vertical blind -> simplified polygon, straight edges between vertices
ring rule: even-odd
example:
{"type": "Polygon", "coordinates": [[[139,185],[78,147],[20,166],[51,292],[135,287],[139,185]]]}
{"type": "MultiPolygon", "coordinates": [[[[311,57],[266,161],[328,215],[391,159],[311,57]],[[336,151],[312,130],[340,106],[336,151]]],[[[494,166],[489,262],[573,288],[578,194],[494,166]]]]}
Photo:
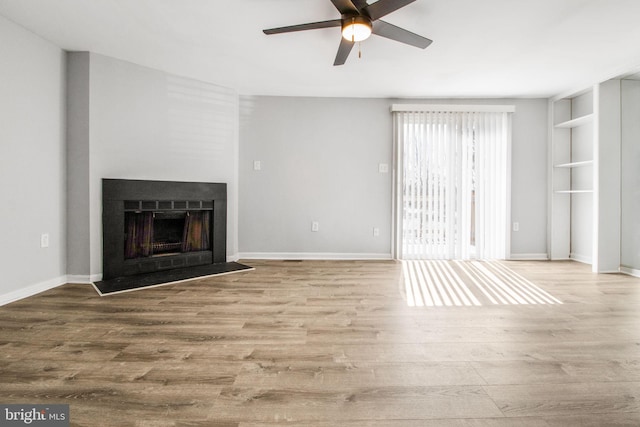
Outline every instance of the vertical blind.
{"type": "Polygon", "coordinates": [[[394,111],[394,121],[396,164],[396,221],[397,257],[404,259],[503,259],[507,257],[510,216],[510,153],[511,113],[504,111],[394,111]]]}

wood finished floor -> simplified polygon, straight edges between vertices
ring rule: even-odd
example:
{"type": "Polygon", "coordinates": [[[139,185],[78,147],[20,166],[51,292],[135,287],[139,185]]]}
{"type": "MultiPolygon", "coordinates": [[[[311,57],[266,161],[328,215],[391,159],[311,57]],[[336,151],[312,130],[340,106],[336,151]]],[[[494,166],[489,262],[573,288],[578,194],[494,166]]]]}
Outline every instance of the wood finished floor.
{"type": "Polygon", "coordinates": [[[301,262],[247,261],[256,270],[101,298],[89,285],[69,284],[0,308],[0,403],[69,403],[72,426],[159,426],[270,427],[280,425],[302,426],[393,427],[503,427],[640,426],[640,279],[622,275],[593,275],[588,266],[570,262],[509,262],[505,264],[562,301],[562,305],[484,305],[480,307],[408,307],[402,295],[402,264],[391,261],[305,261],[301,262]]]}

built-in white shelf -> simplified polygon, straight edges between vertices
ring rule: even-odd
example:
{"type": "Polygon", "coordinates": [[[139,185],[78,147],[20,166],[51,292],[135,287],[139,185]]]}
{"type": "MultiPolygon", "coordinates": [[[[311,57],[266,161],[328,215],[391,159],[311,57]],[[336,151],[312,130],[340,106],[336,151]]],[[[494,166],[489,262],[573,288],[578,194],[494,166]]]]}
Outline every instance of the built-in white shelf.
{"type": "Polygon", "coordinates": [[[557,128],[573,128],[578,127],[584,125],[593,121],[594,116],[593,114],[589,114],[583,116],[566,121],[554,125],[557,128]]]}
{"type": "Polygon", "coordinates": [[[554,192],[561,194],[570,194],[589,193],[593,193],[593,190],[559,190],[554,192]]]}
{"type": "Polygon", "coordinates": [[[586,166],[591,165],[593,164],[593,160],[589,160],[587,161],[583,161],[567,163],[555,165],[556,168],[572,168],[586,166]]]}
{"type": "Polygon", "coordinates": [[[592,86],[574,94],[552,98],[549,102],[549,199],[548,242],[550,259],[577,259],[579,253],[582,261],[591,263],[594,273],[617,271],[620,265],[620,179],[611,179],[620,174],[622,85],[619,79],[612,79],[592,86]]]}

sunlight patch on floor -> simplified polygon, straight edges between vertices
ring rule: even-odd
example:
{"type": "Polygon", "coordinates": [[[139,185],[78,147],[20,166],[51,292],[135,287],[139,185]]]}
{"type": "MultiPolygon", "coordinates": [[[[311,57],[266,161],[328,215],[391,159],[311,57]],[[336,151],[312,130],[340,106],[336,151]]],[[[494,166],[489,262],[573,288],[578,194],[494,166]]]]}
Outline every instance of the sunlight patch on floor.
{"type": "Polygon", "coordinates": [[[438,260],[402,260],[404,289],[408,306],[423,307],[462,306],[549,304],[562,304],[562,302],[498,261],[460,261],[438,260]]]}

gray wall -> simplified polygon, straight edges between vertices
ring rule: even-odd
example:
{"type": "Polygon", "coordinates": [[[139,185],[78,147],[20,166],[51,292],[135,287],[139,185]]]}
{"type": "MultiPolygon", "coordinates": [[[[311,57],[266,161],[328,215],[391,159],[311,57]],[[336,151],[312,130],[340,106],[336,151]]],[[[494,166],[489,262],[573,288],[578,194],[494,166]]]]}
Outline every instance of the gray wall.
{"type": "Polygon", "coordinates": [[[634,80],[622,80],[621,125],[621,265],[626,268],[635,270],[636,275],[640,269],[640,140],[640,81],[634,80]]]}
{"type": "Polygon", "coordinates": [[[52,44],[0,17],[0,132],[0,191],[3,207],[0,211],[2,278],[0,282],[0,300],[8,301],[63,282],[66,268],[65,193],[64,90],[64,53],[52,44]],[[41,233],[49,233],[50,244],[49,248],[40,248],[41,233]]]}
{"type": "Polygon", "coordinates": [[[89,207],[89,229],[70,230],[70,257],[79,256],[72,248],[81,249],[89,241],[89,270],[83,265],[77,265],[79,269],[69,273],[97,278],[102,273],[102,245],[101,178],[112,178],[217,182],[226,182],[228,186],[228,231],[227,256],[234,257],[237,252],[237,199],[238,117],[238,97],[235,91],[211,84],[170,75],[160,71],[91,53],[72,53],[70,57],[70,70],[89,69],[88,86],[86,74],[69,82],[70,90],[80,102],[88,96],[88,112],[74,112],[70,101],[69,122],[81,134],[88,129],[88,138],[76,153],[79,158],[88,154],[90,163],[69,164],[70,176],[75,173],[78,180],[86,179],[88,183],[88,194],[84,185],[69,189],[71,203],[89,207]]]}
{"type": "Polygon", "coordinates": [[[240,133],[240,184],[239,245],[241,256],[305,257],[315,254],[339,257],[383,257],[391,254],[391,233],[392,173],[382,174],[378,172],[378,163],[392,164],[392,127],[390,107],[393,103],[509,104],[517,106],[513,119],[512,176],[512,220],[519,222],[520,231],[512,233],[511,253],[522,258],[546,258],[547,101],[543,99],[455,100],[412,100],[268,97],[242,97],[240,133]],[[320,232],[311,232],[311,221],[320,222],[320,232]],[[261,171],[252,170],[255,159],[263,162],[261,171]],[[373,237],[373,227],[380,227],[380,237],[373,237]]]}
{"type": "Polygon", "coordinates": [[[262,257],[266,256],[287,257],[310,253],[322,257],[348,254],[353,257],[390,257],[391,189],[391,173],[380,173],[378,169],[380,162],[391,166],[392,151],[391,142],[392,133],[388,102],[380,99],[291,98],[286,97],[243,97],[241,103],[240,160],[240,191],[239,244],[241,256],[262,257]],[[319,221],[319,232],[311,232],[311,221],[319,221]],[[261,171],[252,170],[255,160],[262,162],[261,171]],[[381,229],[378,238],[373,235],[374,227],[381,229]]]}
{"type": "Polygon", "coordinates": [[[548,102],[544,99],[511,99],[497,102],[501,104],[512,104],[516,106],[516,111],[513,116],[512,151],[511,220],[519,223],[519,231],[511,233],[511,253],[513,258],[545,258],[547,254],[547,160],[547,142],[548,102]]]}
{"type": "Polygon", "coordinates": [[[90,54],[87,52],[67,54],[67,81],[74,83],[67,86],[66,102],[67,110],[67,117],[71,118],[67,123],[67,218],[68,237],[67,242],[67,253],[73,255],[67,257],[67,273],[71,276],[70,281],[84,280],[80,276],[89,274],[91,249],[89,236],[90,230],[89,178],[90,164],[89,150],[90,130],[89,122],[90,106],[90,54]]]}

